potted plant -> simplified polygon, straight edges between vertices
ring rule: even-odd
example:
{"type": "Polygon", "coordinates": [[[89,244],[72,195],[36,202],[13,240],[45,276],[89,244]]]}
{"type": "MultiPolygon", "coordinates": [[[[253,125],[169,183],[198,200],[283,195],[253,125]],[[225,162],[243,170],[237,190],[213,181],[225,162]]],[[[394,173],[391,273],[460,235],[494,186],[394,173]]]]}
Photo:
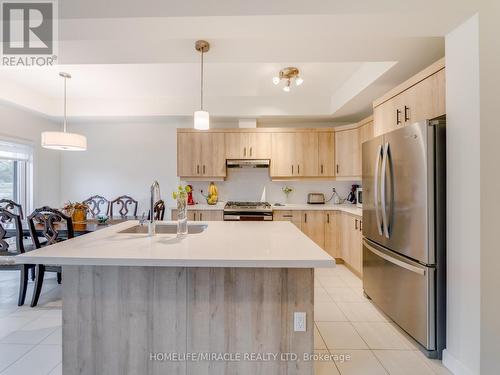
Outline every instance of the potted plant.
{"type": "Polygon", "coordinates": [[[71,216],[74,223],[83,222],[86,220],[88,210],[88,206],[86,204],[79,202],[74,202],[68,201],[70,202],[66,203],[63,209],[68,216],[71,216]]]}

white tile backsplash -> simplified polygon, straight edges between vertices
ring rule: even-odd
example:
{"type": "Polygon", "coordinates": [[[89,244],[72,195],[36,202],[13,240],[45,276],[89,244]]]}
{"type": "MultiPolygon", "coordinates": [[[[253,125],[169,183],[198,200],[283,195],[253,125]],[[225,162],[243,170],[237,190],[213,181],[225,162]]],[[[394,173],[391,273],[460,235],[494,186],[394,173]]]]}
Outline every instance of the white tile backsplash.
{"type": "MultiPolygon", "coordinates": [[[[272,181],[269,175],[269,169],[251,168],[242,168],[240,169],[229,169],[227,177],[225,181],[215,182],[219,191],[219,201],[226,201],[232,200],[241,201],[267,201],[271,203],[281,202],[285,203],[285,195],[282,191],[282,187],[289,186],[295,191],[290,193],[288,203],[306,203],[307,199],[307,194],[311,192],[319,192],[324,193],[327,199],[332,195],[332,187],[335,187],[341,197],[345,198],[351,190],[351,185],[355,183],[360,185],[360,181],[309,181],[305,180],[301,181],[272,181]]],[[[195,200],[199,202],[205,202],[200,191],[206,192],[208,188],[208,182],[193,182],[185,181],[193,186],[195,200]]]]}

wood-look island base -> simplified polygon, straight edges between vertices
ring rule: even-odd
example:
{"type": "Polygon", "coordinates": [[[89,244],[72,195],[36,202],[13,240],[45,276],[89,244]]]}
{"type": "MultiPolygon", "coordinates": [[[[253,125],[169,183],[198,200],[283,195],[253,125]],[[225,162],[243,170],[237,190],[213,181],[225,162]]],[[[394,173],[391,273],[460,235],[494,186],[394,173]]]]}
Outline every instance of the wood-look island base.
{"type": "Polygon", "coordinates": [[[313,312],[314,270],[310,268],[221,268],[63,265],[63,374],[68,375],[105,375],[224,374],[280,374],[313,375],[313,362],[302,360],[304,354],[313,352],[313,312]],[[186,361],[181,356],[187,353],[197,355],[207,353],[240,355],[242,360],[186,361]],[[251,355],[267,355],[276,353],[295,353],[299,360],[244,361],[244,354],[251,355]],[[306,332],[294,332],[294,312],[307,312],[306,332]],[[173,355],[180,355],[179,361],[174,361],[173,355]]]}

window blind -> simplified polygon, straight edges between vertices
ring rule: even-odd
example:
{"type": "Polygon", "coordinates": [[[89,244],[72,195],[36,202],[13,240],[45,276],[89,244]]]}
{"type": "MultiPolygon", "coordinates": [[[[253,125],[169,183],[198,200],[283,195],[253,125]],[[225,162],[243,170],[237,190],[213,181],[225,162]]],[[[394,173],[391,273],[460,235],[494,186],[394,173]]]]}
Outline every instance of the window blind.
{"type": "Polygon", "coordinates": [[[32,158],[33,150],[32,146],[18,143],[3,141],[0,140],[0,159],[14,160],[19,161],[30,161],[32,158]]]}

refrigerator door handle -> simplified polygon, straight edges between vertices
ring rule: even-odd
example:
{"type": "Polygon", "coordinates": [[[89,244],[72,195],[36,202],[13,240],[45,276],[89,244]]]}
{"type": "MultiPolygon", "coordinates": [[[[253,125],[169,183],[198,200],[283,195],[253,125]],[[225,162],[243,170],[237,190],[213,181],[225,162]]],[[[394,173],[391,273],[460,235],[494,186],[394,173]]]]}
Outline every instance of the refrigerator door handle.
{"type": "Polygon", "coordinates": [[[387,206],[386,193],[386,183],[387,163],[389,151],[389,143],[385,143],[384,147],[383,156],[381,177],[381,194],[382,216],[384,236],[389,239],[390,237],[386,206],[387,206]]]}
{"type": "Polygon", "coordinates": [[[381,222],[380,215],[379,210],[380,212],[379,199],[379,168],[383,150],[382,149],[382,145],[379,145],[375,165],[374,191],[374,201],[376,221],[378,231],[379,235],[383,235],[382,229],[383,225],[381,222]]]}
{"type": "Polygon", "coordinates": [[[365,240],[363,240],[363,243],[366,248],[381,258],[385,260],[398,266],[420,275],[425,276],[426,272],[425,268],[420,268],[399,260],[384,253],[378,250],[373,247],[365,240]]]}

